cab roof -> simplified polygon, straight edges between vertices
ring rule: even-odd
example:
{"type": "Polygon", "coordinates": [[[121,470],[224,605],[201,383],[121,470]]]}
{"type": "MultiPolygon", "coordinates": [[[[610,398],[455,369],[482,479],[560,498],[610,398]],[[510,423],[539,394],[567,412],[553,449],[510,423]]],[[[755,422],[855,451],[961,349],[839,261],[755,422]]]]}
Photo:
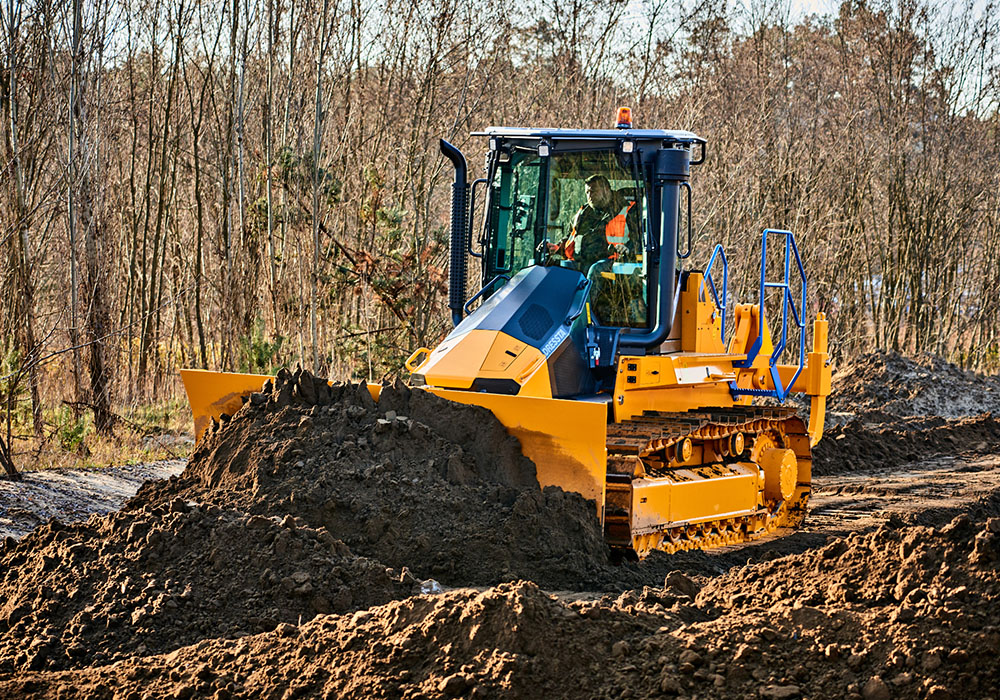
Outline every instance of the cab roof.
{"type": "Polygon", "coordinates": [[[678,143],[706,143],[704,139],[691,132],[682,130],[626,129],[574,129],[501,127],[491,126],[480,132],[473,132],[473,136],[491,136],[514,139],[581,140],[610,140],[617,141],[625,139],[637,140],[666,141],[678,143]]]}

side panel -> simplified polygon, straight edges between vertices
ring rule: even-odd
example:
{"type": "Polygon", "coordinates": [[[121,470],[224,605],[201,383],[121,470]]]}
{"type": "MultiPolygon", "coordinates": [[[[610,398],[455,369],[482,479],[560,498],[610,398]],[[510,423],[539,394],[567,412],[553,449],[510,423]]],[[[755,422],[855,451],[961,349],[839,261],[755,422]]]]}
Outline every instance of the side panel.
{"type": "MultiPolygon", "coordinates": [[[[546,358],[539,350],[501,331],[474,329],[461,336],[447,340],[432,351],[416,370],[431,386],[444,386],[456,389],[469,389],[476,379],[495,380],[507,380],[519,384],[523,382],[543,364],[546,358]]],[[[547,384],[544,388],[546,395],[551,395],[547,384]]]]}
{"type": "Polygon", "coordinates": [[[732,362],[743,358],[739,355],[723,355],[679,353],[660,356],[624,356],[619,357],[614,396],[615,421],[622,421],[641,416],[644,411],[684,411],[702,408],[729,407],[749,400],[734,401],[728,384],[736,379],[732,362]]]}
{"type": "Polygon", "coordinates": [[[536,463],[538,480],[542,486],[558,486],[564,490],[576,492],[596,502],[599,518],[603,512],[605,489],[607,453],[606,449],[607,409],[605,404],[567,400],[537,398],[426,388],[432,393],[459,403],[479,405],[489,409],[521,443],[524,454],[536,463]]]}
{"type": "Polygon", "coordinates": [[[643,534],[660,530],[667,526],[691,524],[706,521],[750,515],[757,509],[761,484],[758,467],[752,464],[737,464],[728,466],[714,465],[692,470],[681,470],[671,479],[638,479],[633,482],[633,533],[643,534]]]}

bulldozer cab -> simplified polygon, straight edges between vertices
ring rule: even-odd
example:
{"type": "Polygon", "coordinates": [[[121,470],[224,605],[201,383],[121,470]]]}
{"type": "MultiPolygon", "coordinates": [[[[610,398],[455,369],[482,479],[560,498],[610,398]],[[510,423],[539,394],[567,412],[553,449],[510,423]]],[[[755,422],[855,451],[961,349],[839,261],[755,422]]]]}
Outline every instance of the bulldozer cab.
{"type": "Polygon", "coordinates": [[[438,348],[430,352],[415,380],[465,390],[559,398],[609,394],[616,381],[618,357],[658,353],[672,330],[677,303],[677,260],[687,255],[677,248],[682,201],[690,208],[690,166],[704,161],[704,140],[686,131],[636,130],[624,123],[624,128],[601,130],[490,128],[480,134],[489,140],[485,175],[468,186],[466,159],[458,149],[442,140],[441,149],[454,165],[448,306],[455,326],[438,348]],[[481,275],[478,290],[467,294],[468,262],[478,259],[481,275]],[[477,197],[486,197],[481,208],[476,206],[477,197]]]}
{"type": "Polygon", "coordinates": [[[636,152],[626,153],[613,146],[601,150],[564,151],[540,157],[536,149],[515,148],[492,159],[483,238],[485,248],[483,277],[487,280],[512,275],[530,265],[557,265],[581,271],[592,284],[592,318],[602,325],[637,328],[648,327],[647,278],[644,252],[647,246],[647,204],[645,184],[636,152]]]}
{"type": "Polygon", "coordinates": [[[690,164],[702,162],[705,142],[690,132],[622,129],[614,130],[520,129],[492,127],[480,134],[490,139],[485,177],[473,183],[472,198],[484,190],[486,200],[481,222],[470,221],[470,254],[480,259],[482,287],[476,298],[485,301],[519,272],[533,266],[557,266],[579,271],[590,285],[587,324],[641,335],[658,335],[664,324],[662,297],[669,298],[673,292],[681,186],[686,183],[690,164]],[[701,144],[701,154],[692,153],[701,144]]]}

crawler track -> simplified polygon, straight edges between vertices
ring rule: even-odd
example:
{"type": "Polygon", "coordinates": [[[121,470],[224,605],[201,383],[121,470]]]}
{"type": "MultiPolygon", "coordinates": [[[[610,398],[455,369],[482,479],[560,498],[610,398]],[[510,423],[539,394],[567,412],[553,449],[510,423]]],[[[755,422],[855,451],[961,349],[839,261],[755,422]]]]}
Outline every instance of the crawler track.
{"type": "Polygon", "coordinates": [[[641,417],[609,425],[607,443],[608,458],[605,535],[612,547],[644,556],[653,550],[672,552],[721,547],[754,540],[780,527],[796,527],[802,523],[810,494],[811,452],[804,424],[792,408],[781,407],[736,406],[731,408],[676,413],[647,411],[641,417]],[[669,520],[651,525],[641,523],[633,509],[633,489],[639,482],[646,486],[685,487],[697,482],[709,487],[748,473],[758,462],[760,452],[767,447],[790,449],[794,452],[798,469],[794,492],[789,498],[777,501],[761,498],[756,507],[717,515],[709,510],[683,519],[669,520]],[[684,451],[693,455],[685,459],[684,451]]]}

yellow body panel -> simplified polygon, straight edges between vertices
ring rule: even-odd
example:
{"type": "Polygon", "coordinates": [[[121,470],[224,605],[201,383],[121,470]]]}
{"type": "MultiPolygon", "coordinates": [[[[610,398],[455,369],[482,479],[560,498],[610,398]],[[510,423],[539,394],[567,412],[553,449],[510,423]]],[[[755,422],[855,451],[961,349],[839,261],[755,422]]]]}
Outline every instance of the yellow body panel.
{"type": "Polygon", "coordinates": [[[437,347],[414,370],[424,376],[428,384],[444,384],[458,388],[469,388],[478,375],[484,359],[488,354],[494,342],[496,332],[474,330],[455,339],[443,343],[437,347]]]}
{"type": "Polygon", "coordinates": [[[738,463],[729,465],[715,465],[689,470],[676,470],[669,480],[640,478],[632,482],[633,533],[640,534],[657,531],[668,527],[736,517],[752,514],[760,504],[759,494],[763,479],[757,466],[751,463],[738,463]]]}
{"type": "Polygon", "coordinates": [[[606,405],[601,403],[447,390],[435,388],[427,388],[431,393],[459,403],[478,405],[489,409],[521,444],[524,454],[535,463],[540,486],[558,486],[564,490],[579,493],[586,498],[595,500],[600,518],[604,502],[607,453],[606,449],[607,415],[606,405]]]}
{"type": "MultiPolygon", "coordinates": [[[[428,386],[444,386],[457,389],[467,389],[471,387],[475,379],[510,379],[524,384],[544,363],[545,357],[539,350],[500,331],[475,329],[455,339],[446,341],[436,348],[415,368],[415,372],[423,376],[428,386]]],[[[551,397],[546,375],[545,385],[539,383],[534,389],[542,396],[551,397]]]]}
{"type": "Polygon", "coordinates": [[[617,422],[641,415],[645,411],[683,411],[706,407],[728,407],[749,402],[743,399],[733,400],[728,384],[737,377],[732,362],[744,359],[744,355],[676,353],[671,355],[625,356],[619,358],[614,395],[614,417],[617,422]]]}
{"type": "Polygon", "coordinates": [[[527,348],[527,344],[503,333],[497,332],[489,351],[482,364],[481,371],[485,373],[504,373],[511,370],[518,358],[527,348]]]}
{"type": "Polygon", "coordinates": [[[535,366],[529,366],[521,375],[524,379],[519,395],[524,397],[551,398],[552,391],[550,378],[547,364],[544,360],[545,358],[539,352],[540,362],[535,366]]]}
{"type": "Polygon", "coordinates": [[[681,325],[681,349],[685,352],[709,354],[721,354],[725,352],[722,340],[722,315],[713,302],[704,300],[703,275],[697,272],[691,272],[686,279],[686,284],[681,294],[679,313],[681,325]]]}

